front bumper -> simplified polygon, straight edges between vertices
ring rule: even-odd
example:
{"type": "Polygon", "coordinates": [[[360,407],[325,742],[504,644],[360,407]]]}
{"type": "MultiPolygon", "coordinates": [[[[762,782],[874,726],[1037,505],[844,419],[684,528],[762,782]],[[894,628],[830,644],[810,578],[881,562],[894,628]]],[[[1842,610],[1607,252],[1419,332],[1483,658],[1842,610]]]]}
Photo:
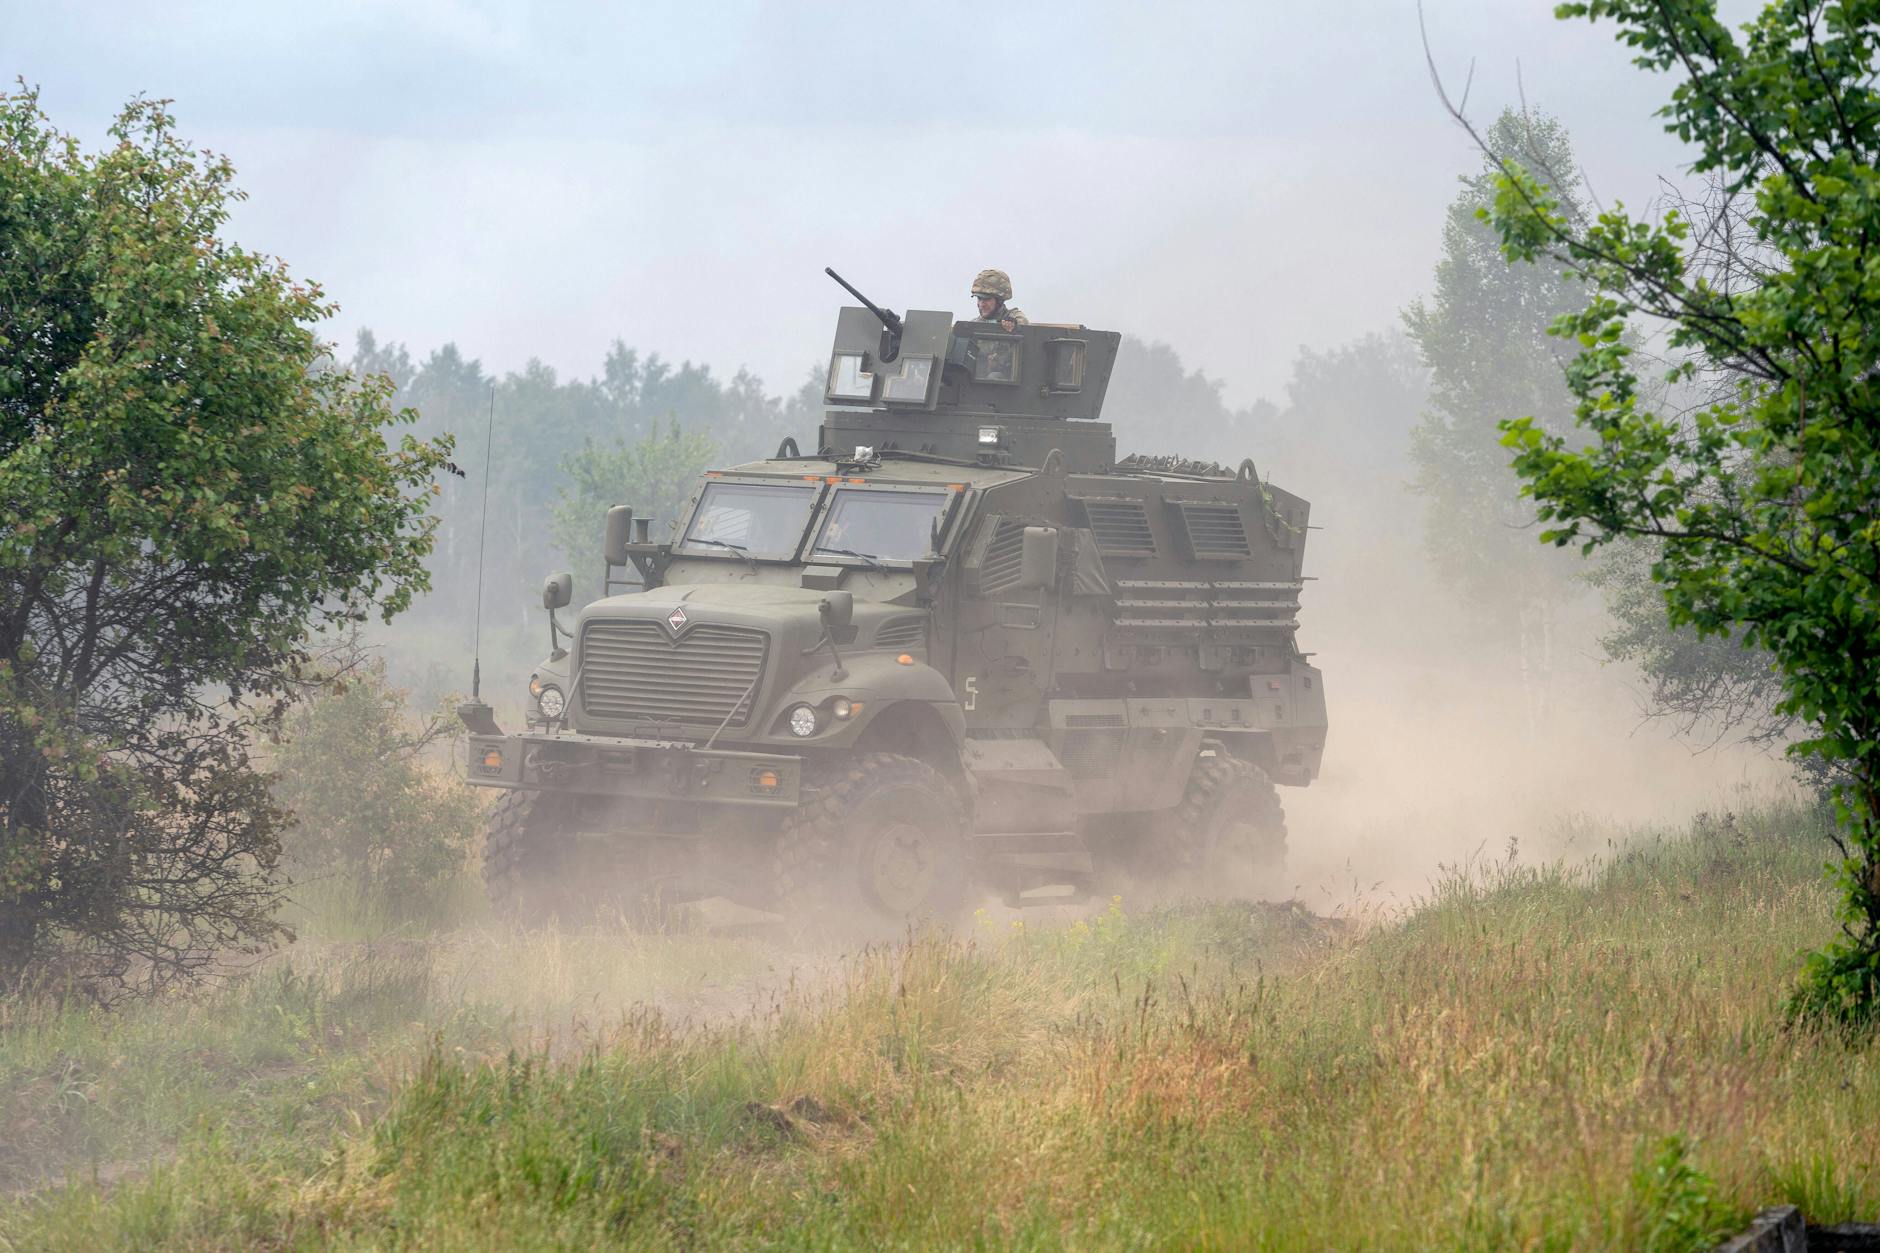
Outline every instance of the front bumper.
{"type": "Polygon", "coordinates": [[[475,786],[551,791],[615,797],[789,808],[798,802],[802,772],[802,759],[788,755],[702,749],[685,742],[533,732],[518,734],[472,734],[468,738],[467,782],[475,786]]]}

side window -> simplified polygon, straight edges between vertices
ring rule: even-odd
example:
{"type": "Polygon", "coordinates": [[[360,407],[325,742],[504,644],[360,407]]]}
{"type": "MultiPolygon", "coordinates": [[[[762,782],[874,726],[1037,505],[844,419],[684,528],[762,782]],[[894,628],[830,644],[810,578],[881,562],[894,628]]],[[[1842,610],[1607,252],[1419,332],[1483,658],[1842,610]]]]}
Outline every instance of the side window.
{"type": "Polygon", "coordinates": [[[1083,389],[1087,348],[1086,341],[1066,339],[1049,340],[1047,349],[1050,366],[1050,389],[1056,392],[1077,392],[1083,389]]]}
{"type": "Polygon", "coordinates": [[[1022,342],[1016,338],[981,336],[974,339],[973,367],[975,381],[1016,385],[1019,379],[1022,342]]]}

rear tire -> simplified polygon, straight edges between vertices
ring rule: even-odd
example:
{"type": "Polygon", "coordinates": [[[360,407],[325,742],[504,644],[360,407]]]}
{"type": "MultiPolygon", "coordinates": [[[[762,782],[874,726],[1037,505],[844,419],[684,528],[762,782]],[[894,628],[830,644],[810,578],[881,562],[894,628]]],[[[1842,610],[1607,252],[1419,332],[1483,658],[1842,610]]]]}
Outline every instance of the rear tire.
{"type": "Polygon", "coordinates": [[[1248,900],[1280,887],[1285,863],[1286,827],[1276,788],[1261,768],[1229,754],[1223,747],[1209,743],[1195,762],[1181,803],[1167,816],[1163,843],[1177,865],[1180,878],[1199,895],[1248,900]]]}
{"type": "Polygon", "coordinates": [[[797,920],[842,924],[858,920],[871,929],[902,925],[920,918],[950,919],[965,907],[969,883],[964,810],[952,785],[934,769],[912,758],[880,752],[863,754],[834,768],[807,787],[801,804],[785,821],[777,843],[777,892],[784,912],[797,920]]]}

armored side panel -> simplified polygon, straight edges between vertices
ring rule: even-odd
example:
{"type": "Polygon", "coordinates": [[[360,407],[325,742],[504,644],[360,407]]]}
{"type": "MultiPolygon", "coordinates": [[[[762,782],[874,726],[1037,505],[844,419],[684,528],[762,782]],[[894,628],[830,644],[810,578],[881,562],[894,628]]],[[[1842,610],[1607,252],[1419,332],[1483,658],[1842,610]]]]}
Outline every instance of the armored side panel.
{"type": "Polygon", "coordinates": [[[853,412],[830,408],[818,436],[823,450],[840,459],[853,457],[857,448],[872,449],[875,454],[908,453],[965,462],[982,457],[985,464],[1040,467],[1054,450],[1061,454],[1066,469],[1100,473],[1115,460],[1115,441],[1108,423],[1090,422],[1073,425],[1051,418],[987,416],[963,422],[959,414],[853,412]]]}
{"type": "Polygon", "coordinates": [[[1318,676],[1296,645],[1308,507],[1305,501],[1243,473],[1182,474],[1120,468],[1099,474],[1042,474],[984,490],[977,530],[961,551],[964,594],[956,610],[958,685],[975,688],[973,724],[998,734],[1035,726],[1077,778],[1080,808],[1152,808],[1174,803],[1160,784],[1179,777],[1202,735],[1232,742],[1280,783],[1303,784],[1316,777],[1324,744],[1324,703],[1318,676]],[[1015,584],[1016,555],[1027,528],[1050,527],[1059,535],[1057,579],[1051,588],[1030,590],[1015,584]]]}

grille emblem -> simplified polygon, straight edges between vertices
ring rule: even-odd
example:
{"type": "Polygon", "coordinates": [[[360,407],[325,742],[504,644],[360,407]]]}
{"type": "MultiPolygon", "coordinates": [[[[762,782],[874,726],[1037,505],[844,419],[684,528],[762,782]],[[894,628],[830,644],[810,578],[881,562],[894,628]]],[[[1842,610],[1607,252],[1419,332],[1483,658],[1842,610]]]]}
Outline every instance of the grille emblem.
{"type": "Polygon", "coordinates": [[[671,630],[676,633],[687,623],[688,617],[683,606],[678,606],[667,616],[666,621],[671,630]]]}

